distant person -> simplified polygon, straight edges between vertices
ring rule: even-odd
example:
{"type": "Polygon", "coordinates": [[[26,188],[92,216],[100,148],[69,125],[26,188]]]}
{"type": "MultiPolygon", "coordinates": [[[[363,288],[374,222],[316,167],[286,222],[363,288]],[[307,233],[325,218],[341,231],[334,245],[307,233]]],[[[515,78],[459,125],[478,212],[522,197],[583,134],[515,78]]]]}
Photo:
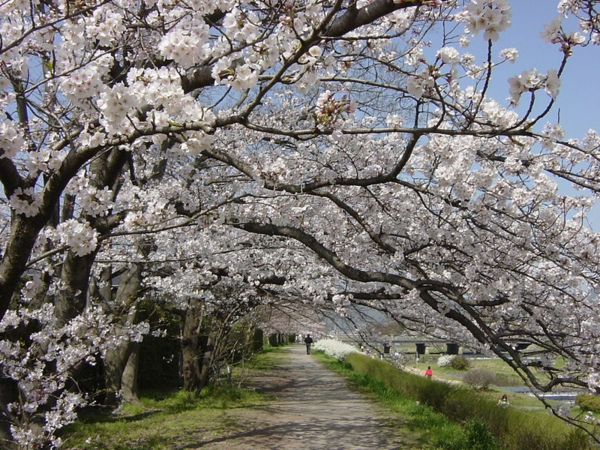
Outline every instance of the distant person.
{"type": "Polygon", "coordinates": [[[433,375],[433,372],[430,366],[428,366],[425,372],[425,377],[431,379],[433,375]]]}
{"type": "Polygon", "coordinates": [[[313,340],[310,335],[311,334],[307,334],[306,338],[304,340],[306,347],[307,354],[310,355],[311,346],[313,342],[313,340]]]}
{"type": "Polygon", "coordinates": [[[508,398],[506,394],[503,394],[499,400],[498,403],[499,406],[505,407],[509,406],[509,403],[508,398]]]}

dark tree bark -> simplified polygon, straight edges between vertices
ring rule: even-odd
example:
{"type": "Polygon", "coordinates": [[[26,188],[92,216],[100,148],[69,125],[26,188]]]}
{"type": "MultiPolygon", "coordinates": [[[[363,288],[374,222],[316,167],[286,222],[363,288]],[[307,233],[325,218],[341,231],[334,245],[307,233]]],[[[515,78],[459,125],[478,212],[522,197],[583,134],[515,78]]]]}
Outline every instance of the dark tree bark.
{"type": "Polygon", "coordinates": [[[187,310],[183,312],[183,320],[181,344],[182,350],[182,368],[183,388],[187,391],[199,391],[204,387],[201,381],[202,375],[202,359],[200,355],[200,351],[201,347],[206,345],[206,338],[200,335],[203,318],[203,308],[198,304],[190,306],[187,310]]]}
{"type": "Polygon", "coordinates": [[[0,379],[0,448],[10,450],[16,448],[15,444],[12,441],[12,436],[10,430],[10,426],[13,421],[10,418],[10,414],[5,406],[18,400],[18,392],[16,384],[13,379],[0,379]]]}
{"type": "Polygon", "coordinates": [[[124,370],[121,381],[121,396],[123,401],[130,403],[140,403],[138,395],[138,379],[139,359],[141,348],[141,343],[137,342],[131,343],[131,351],[124,370]]]}
{"type": "MultiPolygon", "coordinates": [[[[137,317],[136,303],[141,287],[142,278],[141,271],[141,266],[138,264],[132,264],[127,271],[123,274],[113,302],[121,310],[117,311],[112,311],[116,317],[120,317],[118,328],[124,328],[129,324],[135,324],[137,317]]],[[[131,355],[133,347],[133,342],[127,341],[106,352],[104,360],[105,380],[106,396],[105,400],[106,404],[112,406],[117,405],[120,400],[120,396],[123,376],[131,355]]]]}
{"type": "Polygon", "coordinates": [[[88,293],[91,270],[96,256],[96,252],[80,257],[69,251],[62,265],[61,277],[64,287],[54,297],[55,312],[59,325],[64,325],[84,311],[86,306],[88,293]]]}

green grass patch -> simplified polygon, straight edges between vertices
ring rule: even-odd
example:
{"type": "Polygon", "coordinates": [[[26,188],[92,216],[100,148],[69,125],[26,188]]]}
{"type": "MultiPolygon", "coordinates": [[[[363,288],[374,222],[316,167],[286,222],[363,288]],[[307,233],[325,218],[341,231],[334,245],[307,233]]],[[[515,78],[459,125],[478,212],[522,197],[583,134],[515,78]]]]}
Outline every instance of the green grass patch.
{"type": "Polygon", "coordinates": [[[242,368],[253,370],[259,370],[268,371],[272,369],[277,365],[281,363],[282,360],[289,357],[285,346],[280,346],[276,347],[265,345],[262,351],[254,355],[242,364],[235,365],[234,370],[242,368]]]}
{"type": "Polygon", "coordinates": [[[493,450],[497,448],[504,450],[590,450],[589,437],[579,429],[566,426],[564,422],[545,412],[523,411],[512,408],[502,408],[497,405],[497,399],[473,390],[443,382],[428,379],[398,370],[388,362],[376,360],[360,354],[350,354],[346,361],[356,371],[384,384],[388,389],[431,409],[463,427],[463,434],[469,442],[450,436],[443,442],[438,442],[441,448],[454,450],[465,449],[493,450]]]}
{"type": "MultiPolygon", "coordinates": [[[[91,409],[82,413],[78,421],[60,432],[66,450],[165,450],[175,448],[195,448],[220,436],[227,432],[238,429],[243,426],[234,418],[235,410],[242,408],[252,408],[264,406],[272,398],[258,393],[254,390],[239,388],[236,381],[227,386],[214,386],[205,389],[199,394],[182,391],[170,392],[146,392],[141,395],[139,404],[126,404],[116,413],[107,410],[91,409]]],[[[239,366],[233,368],[233,379],[236,380],[247,375],[248,371],[269,371],[287,357],[281,348],[267,348],[265,351],[239,366]]]]}
{"type": "MultiPolygon", "coordinates": [[[[462,427],[439,413],[429,406],[421,403],[397,391],[381,380],[369,374],[354,370],[351,364],[330,358],[320,352],[316,352],[316,356],[321,360],[332,370],[344,376],[360,391],[375,398],[381,404],[398,418],[395,422],[402,431],[403,436],[411,435],[411,439],[414,443],[410,448],[419,449],[437,449],[446,448],[452,450],[466,450],[468,447],[460,447],[461,443],[465,443],[462,427]],[[453,443],[453,447],[443,446],[448,443],[453,443]]],[[[376,367],[380,374],[392,373],[399,371],[387,364],[376,367]]],[[[372,361],[370,357],[365,358],[372,361]]]]}
{"type": "Polygon", "coordinates": [[[185,446],[185,440],[192,437],[196,440],[218,435],[223,428],[231,429],[234,425],[234,421],[228,421],[227,411],[236,408],[250,408],[265,404],[265,397],[251,390],[237,389],[209,389],[198,395],[181,391],[167,396],[157,397],[153,395],[142,397],[142,404],[125,405],[119,413],[99,412],[82,416],[80,420],[68,427],[61,433],[66,449],[89,450],[129,450],[134,448],[140,450],[159,450],[172,448],[175,442],[185,446]]]}
{"type": "MultiPolygon", "coordinates": [[[[490,371],[496,374],[499,386],[524,386],[524,382],[514,371],[514,370],[503,361],[498,359],[479,359],[475,358],[469,360],[469,369],[481,369],[490,371]]],[[[461,380],[463,376],[468,370],[459,371],[449,365],[445,367],[441,367],[437,366],[437,358],[434,360],[425,360],[421,359],[418,363],[414,362],[407,364],[408,367],[412,367],[424,372],[428,365],[434,370],[434,374],[444,379],[455,380],[461,380]]]]}

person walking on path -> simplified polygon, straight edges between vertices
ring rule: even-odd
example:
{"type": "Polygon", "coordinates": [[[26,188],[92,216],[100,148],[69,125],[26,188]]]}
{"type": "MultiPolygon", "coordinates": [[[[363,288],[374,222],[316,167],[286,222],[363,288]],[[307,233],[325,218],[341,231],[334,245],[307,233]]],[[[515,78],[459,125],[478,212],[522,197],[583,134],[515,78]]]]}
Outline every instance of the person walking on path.
{"type": "Polygon", "coordinates": [[[211,434],[187,449],[218,450],[384,450],[415,449],[421,448],[420,434],[398,429],[397,418],[379,405],[360,393],[350,389],[345,378],[331,371],[317,358],[306,358],[305,347],[292,345],[282,348],[277,356],[277,364],[267,375],[261,370],[251,382],[258,392],[276,396],[276,400],[267,407],[260,406],[250,412],[245,408],[236,408],[224,412],[224,417],[238,425],[226,435],[216,437],[211,434]]]}
{"type": "Polygon", "coordinates": [[[425,372],[425,377],[431,379],[433,375],[433,372],[430,366],[429,365],[425,372]]]}
{"type": "Polygon", "coordinates": [[[310,355],[311,346],[313,342],[313,340],[310,335],[311,334],[307,334],[306,338],[304,340],[306,347],[307,355],[310,355]]]}

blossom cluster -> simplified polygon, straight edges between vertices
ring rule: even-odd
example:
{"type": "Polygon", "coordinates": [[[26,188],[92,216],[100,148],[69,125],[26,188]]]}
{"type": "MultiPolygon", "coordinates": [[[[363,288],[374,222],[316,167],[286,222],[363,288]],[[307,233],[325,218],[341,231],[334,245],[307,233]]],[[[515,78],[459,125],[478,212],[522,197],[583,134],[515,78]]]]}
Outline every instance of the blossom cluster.
{"type": "Polygon", "coordinates": [[[1,120],[0,123],[0,158],[13,158],[16,154],[24,149],[25,141],[22,134],[17,125],[14,121],[1,120]]]}
{"type": "Polygon", "coordinates": [[[497,41],[501,32],[507,29],[511,24],[510,20],[512,16],[508,0],[471,0],[471,3],[466,7],[465,18],[468,29],[473,35],[477,35],[482,30],[484,34],[484,39],[488,40],[497,41]]]}
{"type": "Polygon", "coordinates": [[[86,222],[80,222],[74,219],[70,219],[57,225],[57,231],[60,240],[63,245],[67,245],[73,252],[79,256],[85,256],[96,250],[98,243],[98,232],[94,229],[86,222]]]}
{"type": "MultiPolygon", "coordinates": [[[[60,84],[61,90],[68,99],[85,110],[89,110],[90,106],[88,100],[94,97],[104,91],[104,85],[103,81],[115,59],[109,55],[102,55],[97,58],[82,66],[72,69],[70,64],[65,63],[64,70],[70,74],[62,78],[60,84]]],[[[83,33],[83,27],[72,30],[72,36],[66,29],[67,37],[71,37],[75,40],[66,41],[76,45],[81,36],[74,37],[79,33],[83,33]]],[[[69,56],[66,61],[71,61],[69,56]]]]}
{"type": "Polygon", "coordinates": [[[18,214],[22,214],[27,217],[31,217],[37,215],[42,203],[42,199],[39,193],[33,187],[25,188],[18,187],[10,197],[10,204],[12,209],[18,214]]]}
{"type": "Polygon", "coordinates": [[[560,44],[562,52],[567,56],[571,56],[575,46],[582,45],[586,42],[586,36],[578,31],[574,31],[567,33],[563,30],[562,23],[562,16],[558,16],[548,24],[544,25],[544,31],[539,35],[547,42],[555,44],[560,44]]]}
{"type": "MultiPolygon", "coordinates": [[[[512,105],[488,97],[499,79],[497,65],[517,59],[516,48],[479,56],[459,51],[452,43],[468,46],[470,35],[455,36],[457,23],[466,23],[467,32],[495,42],[511,22],[508,0],[472,0],[463,11],[461,2],[378,2],[383,17],[370,20],[371,1],[350,2],[358,15],[323,1],[284,2],[276,9],[269,2],[238,0],[147,0],[141,5],[122,1],[63,2],[55,8],[44,2],[6,2],[0,5],[0,109],[0,163],[5,196],[0,198],[0,256],[11,264],[0,264],[0,305],[11,305],[0,325],[0,331],[23,330],[24,336],[0,342],[4,372],[23,390],[23,401],[10,406],[15,418],[46,411],[47,433],[43,435],[15,419],[13,436],[31,448],[44,440],[59,446],[52,433],[74,418],[75,409],[86,400],[64,391],[64,376],[78,363],[145,334],[144,326],[112,326],[136,315],[137,296],[120,305],[117,294],[133,288],[184,312],[198,308],[207,316],[224,310],[270,330],[315,329],[321,310],[349,322],[365,308],[383,312],[421,332],[451,337],[483,350],[499,336],[494,332],[507,324],[536,336],[545,333],[553,338],[551,351],[565,357],[582,383],[598,388],[598,321],[597,295],[600,238],[587,224],[600,190],[600,137],[591,130],[581,141],[572,138],[544,112],[536,121],[513,108],[527,92],[546,91],[553,100],[559,95],[561,71],[529,69],[509,80],[512,105]],[[114,315],[86,308],[99,295],[114,315]],[[36,308],[50,297],[58,307],[25,312],[14,303],[36,308]],[[110,275],[127,273],[116,294],[110,275]],[[272,305],[282,316],[264,323],[272,305]],[[48,395],[55,395],[56,408],[48,413],[48,395]],[[19,326],[36,321],[41,328],[19,326]]],[[[556,19],[541,33],[548,42],[562,45],[566,56],[594,38],[594,20],[570,35],[556,19]]],[[[356,348],[326,338],[315,346],[340,359],[356,348]]],[[[562,1],[562,11],[585,16],[574,1],[562,1]]],[[[531,95],[531,111],[538,112],[538,97],[531,95]]]]}
{"type": "Polygon", "coordinates": [[[427,68],[418,76],[411,76],[408,78],[406,86],[407,92],[417,100],[421,99],[424,94],[432,88],[434,87],[435,83],[433,76],[429,72],[427,68]]]}
{"type": "Polygon", "coordinates": [[[43,150],[39,152],[32,152],[29,154],[29,158],[26,162],[26,166],[30,174],[34,176],[40,173],[50,173],[58,169],[63,161],[64,154],[57,151],[43,150]]]}
{"type": "Polygon", "coordinates": [[[452,361],[455,357],[455,355],[442,355],[438,358],[437,363],[439,367],[445,367],[450,365],[452,361]]]}
{"type": "Polygon", "coordinates": [[[523,71],[519,76],[512,77],[508,80],[510,87],[509,89],[511,100],[514,104],[518,104],[522,94],[526,92],[532,92],[543,87],[550,96],[554,99],[557,97],[561,83],[556,70],[552,69],[549,70],[546,75],[539,74],[536,69],[523,71]]]}
{"type": "Polygon", "coordinates": [[[138,340],[149,331],[146,323],[124,329],[117,333],[114,325],[100,309],[92,308],[63,326],[58,325],[52,305],[46,304],[41,309],[10,311],[0,322],[0,331],[6,332],[35,321],[40,327],[40,331],[31,335],[32,343],[28,346],[23,343],[14,343],[9,340],[0,340],[0,353],[3,363],[1,368],[2,376],[10,378],[17,383],[21,397],[8,405],[13,418],[17,419],[11,426],[12,437],[22,446],[35,448],[49,443],[56,449],[62,445],[61,439],[55,435],[56,431],[73,422],[77,416],[76,411],[91,401],[82,393],[77,393],[64,389],[72,374],[71,369],[85,361],[94,365],[95,359],[94,355],[115,347],[125,340],[138,340]],[[41,435],[35,417],[43,406],[47,411],[43,413],[44,425],[41,435]]]}
{"type": "Polygon", "coordinates": [[[319,95],[316,105],[315,120],[318,125],[322,125],[329,128],[337,122],[341,118],[346,117],[354,112],[356,108],[356,103],[345,95],[338,99],[334,96],[336,95],[328,90],[319,95]]]}
{"type": "Polygon", "coordinates": [[[349,354],[354,353],[358,353],[359,351],[356,347],[334,339],[319,339],[314,345],[314,349],[318,351],[322,351],[329,356],[339,360],[344,360],[349,354]]]}
{"type": "Polygon", "coordinates": [[[78,200],[78,206],[87,214],[93,217],[107,215],[112,205],[113,191],[106,186],[102,189],[98,189],[92,185],[90,179],[80,174],[80,176],[73,178],[65,190],[65,192],[78,200]]]}

